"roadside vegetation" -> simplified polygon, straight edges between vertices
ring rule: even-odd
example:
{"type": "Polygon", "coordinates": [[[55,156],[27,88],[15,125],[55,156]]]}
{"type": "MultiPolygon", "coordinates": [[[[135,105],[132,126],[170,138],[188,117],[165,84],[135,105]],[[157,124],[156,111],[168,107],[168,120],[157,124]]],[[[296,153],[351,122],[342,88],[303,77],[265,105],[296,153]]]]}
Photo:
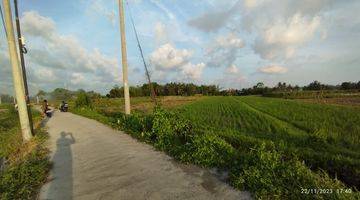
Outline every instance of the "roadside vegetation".
{"type": "MultiPolygon", "coordinates": [[[[48,158],[48,150],[46,149],[44,144],[46,140],[47,136],[46,132],[41,128],[36,128],[36,136],[30,141],[23,144],[17,112],[12,105],[8,104],[9,105],[0,105],[0,167],[1,165],[0,174],[0,199],[4,200],[11,199],[35,199],[40,186],[45,182],[50,166],[48,158]]],[[[41,118],[40,113],[33,111],[33,117],[36,127],[38,127],[41,118]]]]}
{"type": "Polygon", "coordinates": [[[229,172],[229,182],[238,189],[251,191],[256,199],[356,199],[360,197],[357,191],[359,187],[360,152],[358,146],[359,121],[360,117],[358,110],[344,109],[334,106],[323,107],[323,105],[303,103],[294,101],[256,97],[202,97],[201,99],[169,108],[155,108],[153,112],[134,112],[129,116],[125,116],[122,112],[108,111],[102,107],[100,102],[92,102],[93,108],[84,107],[76,108],[73,112],[99,121],[126,132],[139,140],[153,145],[158,149],[166,152],[178,160],[187,163],[191,163],[206,167],[212,167],[229,172]]]}

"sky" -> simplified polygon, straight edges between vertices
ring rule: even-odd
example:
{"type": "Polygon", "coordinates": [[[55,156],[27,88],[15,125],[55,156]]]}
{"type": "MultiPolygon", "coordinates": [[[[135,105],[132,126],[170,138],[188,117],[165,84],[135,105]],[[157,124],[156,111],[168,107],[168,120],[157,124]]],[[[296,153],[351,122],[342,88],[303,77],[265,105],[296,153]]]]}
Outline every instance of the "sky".
{"type": "MultiPolygon", "coordinates": [[[[329,84],[336,84],[346,81],[360,81],[360,1],[354,0],[276,0],[228,0],[224,1],[210,0],[128,0],[125,11],[130,85],[139,85],[146,82],[144,69],[130,19],[130,12],[133,17],[150,71],[152,80],[160,83],[177,82],[192,82],[198,84],[215,84],[225,89],[250,87],[258,82],[262,82],[271,87],[280,81],[302,86],[316,80],[329,84]]],[[[117,0],[28,0],[19,2],[22,30],[28,52],[25,56],[30,91],[33,95],[40,90],[49,91],[59,87],[75,90],[79,89],[92,90],[105,94],[115,85],[122,86],[121,56],[118,7],[117,0]]],[[[8,56],[8,49],[4,29],[0,26],[0,93],[13,94],[13,89],[11,68],[8,56]]]]}

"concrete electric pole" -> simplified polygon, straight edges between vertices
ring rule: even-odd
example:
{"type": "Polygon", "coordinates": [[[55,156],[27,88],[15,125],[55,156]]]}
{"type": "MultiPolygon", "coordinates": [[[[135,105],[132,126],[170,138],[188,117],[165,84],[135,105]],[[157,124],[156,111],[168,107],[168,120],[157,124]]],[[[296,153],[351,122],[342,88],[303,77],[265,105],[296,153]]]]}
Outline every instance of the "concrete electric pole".
{"type": "Polygon", "coordinates": [[[13,79],[16,97],[18,108],[20,122],[23,139],[24,141],[28,141],[33,137],[32,132],[30,124],[29,115],[27,107],[26,98],[22,73],[19,63],[15,38],[14,33],[14,28],[12,22],[12,16],[10,4],[10,0],[3,0],[5,20],[5,24],[7,35],[8,46],[10,58],[12,69],[13,79]]]}
{"type": "Polygon", "coordinates": [[[27,79],[27,74],[25,66],[25,63],[24,54],[28,52],[27,51],[25,47],[25,44],[24,39],[21,34],[20,22],[19,18],[18,5],[17,0],[14,0],[15,20],[16,24],[16,28],[18,40],[18,45],[20,57],[20,62],[22,71],[24,88],[26,99],[28,112],[29,114],[30,127],[33,133],[33,121],[31,113],[30,101],[30,97],[28,88],[27,79]]]}
{"type": "Polygon", "coordinates": [[[125,109],[125,114],[130,114],[130,97],[129,92],[128,77],[128,73],[127,54],[126,45],[125,26],[125,21],[123,4],[123,0],[118,0],[119,4],[120,25],[121,41],[122,62],[123,78],[124,89],[125,109]]]}

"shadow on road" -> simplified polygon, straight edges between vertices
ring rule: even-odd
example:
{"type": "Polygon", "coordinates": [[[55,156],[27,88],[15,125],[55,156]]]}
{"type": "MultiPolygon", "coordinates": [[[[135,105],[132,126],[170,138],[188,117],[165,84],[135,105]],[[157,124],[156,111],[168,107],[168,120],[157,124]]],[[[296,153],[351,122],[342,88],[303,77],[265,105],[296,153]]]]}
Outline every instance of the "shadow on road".
{"type": "Polygon", "coordinates": [[[73,191],[73,183],[72,160],[72,156],[71,145],[75,143],[75,140],[72,134],[73,133],[61,132],[59,137],[56,143],[57,145],[56,151],[53,157],[53,180],[49,183],[50,185],[47,194],[47,199],[63,199],[65,200],[72,199],[73,191]]]}

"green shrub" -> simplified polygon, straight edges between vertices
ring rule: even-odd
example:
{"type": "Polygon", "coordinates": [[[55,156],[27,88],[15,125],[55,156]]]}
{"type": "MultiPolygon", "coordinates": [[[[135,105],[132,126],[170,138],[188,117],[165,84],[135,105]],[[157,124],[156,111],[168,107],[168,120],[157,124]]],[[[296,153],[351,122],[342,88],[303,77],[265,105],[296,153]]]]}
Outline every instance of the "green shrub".
{"type": "Polygon", "coordinates": [[[340,198],[347,199],[352,197],[350,195],[342,194],[337,194],[335,191],[346,187],[341,182],[335,179],[331,179],[327,174],[321,171],[317,173],[313,172],[303,163],[294,158],[285,158],[283,153],[276,151],[275,148],[271,149],[266,149],[264,144],[252,150],[241,161],[239,166],[232,169],[232,182],[235,187],[248,190],[254,193],[256,198],[269,199],[338,199],[340,198]],[[329,189],[333,190],[333,194],[304,194],[305,189],[329,189]]]}
{"type": "Polygon", "coordinates": [[[17,112],[14,107],[15,106],[9,105],[5,105],[7,106],[3,106],[7,111],[0,113],[0,121],[1,119],[0,128],[0,132],[5,131],[6,131],[15,127],[19,124],[18,120],[18,116],[17,112]]]}
{"type": "Polygon", "coordinates": [[[164,150],[169,152],[170,154],[174,155],[178,154],[179,151],[183,151],[182,146],[189,142],[193,134],[192,127],[188,121],[184,119],[179,117],[180,116],[173,112],[168,112],[160,108],[158,108],[154,111],[153,118],[152,131],[152,135],[155,136],[155,147],[159,148],[160,150],[164,150]]]}
{"type": "Polygon", "coordinates": [[[90,97],[84,92],[80,92],[77,96],[77,97],[75,101],[75,107],[78,108],[92,108],[92,101],[90,97]]]}
{"type": "Polygon", "coordinates": [[[153,125],[154,116],[152,115],[145,115],[142,119],[143,131],[142,129],[141,135],[142,137],[145,141],[153,143],[156,139],[156,134],[152,131],[153,125]]]}
{"type": "Polygon", "coordinates": [[[235,152],[234,148],[222,139],[214,135],[208,134],[210,135],[198,135],[194,137],[192,144],[192,151],[191,156],[193,163],[209,167],[217,167],[226,168],[230,167],[235,157],[235,152]]]}
{"type": "Polygon", "coordinates": [[[143,128],[142,118],[141,116],[137,114],[133,114],[133,115],[126,116],[126,115],[123,116],[122,123],[123,130],[126,130],[133,135],[138,138],[140,137],[144,127],[143,128]]]}
{"type": "Polygon", "coordinates": [[[138,113],[135,113],[131,115],[126,115],[122,113],[104,113],[109,119],[110,120],[110,124],[115,128],[123,130],[130,134],[134,137],[138,139],[146,141],[152,143],[155,141],[155,137],[152,133],[153,115],[142,115],[138,113]]]}

